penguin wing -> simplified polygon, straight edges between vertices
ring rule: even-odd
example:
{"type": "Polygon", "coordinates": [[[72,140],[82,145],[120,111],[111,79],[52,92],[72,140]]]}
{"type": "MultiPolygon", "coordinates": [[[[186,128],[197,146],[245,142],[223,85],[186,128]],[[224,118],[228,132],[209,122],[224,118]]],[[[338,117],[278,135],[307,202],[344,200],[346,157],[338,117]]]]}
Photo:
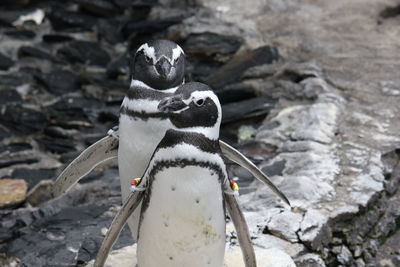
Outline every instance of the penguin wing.
{"type": "Polygon", "coordinates": [[[243,258],[245,263],[245,267],[255,267],[257,266],[255,254],[254,249],[252,245],[248,227],[243,214],[238,203],[235,195],[227,193],[225,192],[224,197],[228,211],[235,227],[239,243],[243,254],[243,258]]]}
{"type": "Polygon", "coordinates": [[[119,235],[128,218],[134,211],[138,206],[142,200],[144,195],[144,191],[133,191],[129,196],[125,203],[124,203],[122,207],[114,218],[106,235],[102,243],[98,253],[95,260],[94,266],[97,267],[103,266],[112,247],[119,235]]]}
{"type": "Polygon", "coordinates": [[[278,189],[269,178],[269,177],[262,172],[259,168],[240,152],[231,146],[224,142],[220,140],[219,142],[221,149],[222,153],[229,159],[248,170],[253,176],[265,184],[275,193],[290,206],[290,202],[283,192],[278,189]]]}
{"type": "Polygon", "coordinates": [[[66,192],[77,182],[83,177],[85,176],[97,166],[101,163],[111,159],[117,157],[119,139],[117,133],[113,131],[113,133],[101,139],[89,147],[85,150],[67,166],[61,174],[57,178],[53,187],[53,196],[56,197],[66,192]]]}

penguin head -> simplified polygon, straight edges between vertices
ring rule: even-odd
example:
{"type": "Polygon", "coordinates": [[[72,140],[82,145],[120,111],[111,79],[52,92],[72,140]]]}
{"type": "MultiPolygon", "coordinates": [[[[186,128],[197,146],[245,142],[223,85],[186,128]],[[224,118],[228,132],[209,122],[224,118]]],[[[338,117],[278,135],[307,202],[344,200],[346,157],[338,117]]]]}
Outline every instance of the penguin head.
{"type": "Polygon", "coordinates": [[[161,90],[175,87],[181,85],[184,81],[184,73],[185,55],[181,47],[172,41],[166,40],[154,40],[143,44],[136,51],[131,69],[133,79],[141,81],[152,88],[161,90]]]}
{"type": "Polygon", "coordinates": [[[165,98],[158,104],[158,109],[168,115],[169,118],[172,123],[177,129],[182,130],[193,131],[201,133],[212,139],[218,139],[222,115],[222,109],[218,98],[211,88],[204,84],[196,82],[190,82],[180,86],[173,95],[165,98]]]}

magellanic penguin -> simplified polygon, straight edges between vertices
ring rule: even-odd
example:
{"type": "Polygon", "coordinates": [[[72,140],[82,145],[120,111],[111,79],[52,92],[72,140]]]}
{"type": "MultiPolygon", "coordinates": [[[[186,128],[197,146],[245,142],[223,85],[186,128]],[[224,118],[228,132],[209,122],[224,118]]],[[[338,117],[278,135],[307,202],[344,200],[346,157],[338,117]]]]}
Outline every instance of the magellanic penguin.
{"type": "MultiPolygon", "coordinates": [[[[117,215],[103,243],[94,266],[103,266],[111,246],[116,239],[125,221],[143,198],[138,236],[137,255],[138,267],[175,267],[179,266],[202,267],[223,267],[225,244],[225,200],[235,224],[240,223],[248,234],[248,230],[238,205],[234,205],[225,197],[233,195],[233,188],[228,178],[218,139],[222,113],[218,98],[208,86],[200,83],[188,83],[183,85],[172,95],[161,100],[158,106],[159,111],[168,117],[173,127],[167,131],[157,146],[141,179],[139,184],[135,186],[127,201],[117,215]]],[[[255,259],[245,266],[256,266],[255,259]]],[[[254,251],[250,248],[251,252],[254,258],[254,251]]]]}
{"type": "MultiPolygon", "coordinates": [[[[133,149],[128,152],[130,159],[134,158],[133,163],[126,163],[138,170],[144,170],[145,166],[136,160],[145,157],[149,158],[152,151],[150,146],[155,147],[167,128],[160,129],[160,120],[165,127],[168,122],[166,118],[156,110],[156,101],[148,101],[152,99],[159,99],[170,93],[174,93],[178,85],[184,82],[184,52],[176,43],[165,40],[156,40],[144,44],[137,49],[132,68],[132,77],[131,86],[121,108],[121,116],[129,117],[134,121],[126,125],[132,135],[125,134],[130,142],[144,143],[141,138],[133,140],[134,137],[143,136],[149,141],[149,149],[145,150],[133,149]],[[133,103],[130,99],[136,97],[138,108],[130,109],[133,103]],[[174,62],[169,75],[165,75],[168,69],[168,63],[174,62]],[[146,124],[145,128],[135,127],[136,123],[142,125],[146,124]],[[160,85],[160,88],[155,87],[160,85]]],[[[68,165],[58,177],[53,188],[53,196],[57,197],[66,192],[80,179],[92,171],[95,167],[108,160],[118,158],[118,148],[123,146],[119,144],[120,130],[111,129],[107,136],[90,146],[68,165]]],[[[224,156],[235,162],[246,169],[256,178],[265,184],[287,204],[290,205],[289,200],[269,179],[264,173],[240,152],[224,142],[220,141],[220,145],[224,156]]],[[[120,123],[120,126],[129,120],[125,117],[124,122],[120,123]]],[[[119,159],[119,162],[126,162],[125,159],[119,159]]],[[[124,154],[122,149],[120,155],[124,154]]],[[[127,183],[129,179],[124,179],[127,183]]]]}

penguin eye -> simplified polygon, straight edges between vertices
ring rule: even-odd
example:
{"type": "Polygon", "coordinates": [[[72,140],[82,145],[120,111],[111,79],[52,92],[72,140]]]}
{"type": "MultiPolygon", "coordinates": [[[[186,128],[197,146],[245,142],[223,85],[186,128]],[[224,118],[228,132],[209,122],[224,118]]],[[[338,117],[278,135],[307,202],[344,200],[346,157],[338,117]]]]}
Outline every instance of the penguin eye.
{"type": "Polygon", "coordinates": [[[145,60],[148,62],[150,62],[151,58],[149,56],[145,55],[145,60]]]}
{"type": "Polygon", "coordinates": [[[204,99],[199,99],[195,101],[195,103],[197,106],[201,106],[204,105],[204,101],[205,103],[204,99]]]}

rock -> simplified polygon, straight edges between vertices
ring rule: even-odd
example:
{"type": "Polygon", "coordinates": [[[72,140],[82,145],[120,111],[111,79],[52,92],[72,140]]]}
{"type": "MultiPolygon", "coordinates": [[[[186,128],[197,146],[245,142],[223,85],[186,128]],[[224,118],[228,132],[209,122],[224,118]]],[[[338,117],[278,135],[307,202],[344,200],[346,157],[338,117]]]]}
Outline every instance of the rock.
{"type": "Polygon", "coordinates": [[[312,209],[308,209],[301,223],[300,231],[299,231],[298,235],[301,241],[311,247],[315,250],[321,249],[328,244],[327,242],[330,238],[330,236],[326,229],[325,230],[323,226],[328,222],[328,217],[319,211],[312,209]]]}
{"type": "Polygon", "coordinates": [[[22,46],[18,51],[18,56],[19,58],[28,57],[33,57],[35,58],[47,60],[55,62],[59,62],[57,59],[50,54],[46,52],[36,48],[27,46],[22,46]]]}
{"type": "Polygon", "coordinates": [[[297,267],[324,267],[326,266],[324,262],[320,256],[316,254],[308,253],[299,257],[295,260],[295,263],[297,267]]]}
{"type": "Polygon", "coordinates": [[[22,101],[22,99],[20,95],[16,90],[12,89],[3,89],[5,90],[0,90],[0,105],[3,105],[13,103],[17,103],[22,101]]]}
{"type": "Polygon", "coordinates": [[[257,116],[263,115],[267,113],[272,109],[276,102],[276,101],[269,98],[258,97],[260,98],[255,98],[246,100],[239,102],[230,103],[222,106],[223,115],[222,119],[222,123],[226,123],[231,122],[236,120],[240,120],[257,116]]]}
{"type": "Polygon", "coordinates": [[[41,9],[36,9],[34,10],[26,13],[18,17],[18,19],[13,22],[12,25],[18,27],[22,26],[26,23],[36,23],[34,24],[39,25],[43,22],[45,15],[44,11],[41,9]]]}
{"type": "Polygon", "coordinates": [[[52,190],[54,183],[52,180],[42,180],[32,188],[28,193],[26,199],[28,203],[34,207],[40,206],[44,203],[52,199],[53,198],[52,194],[52,190]]]}
{"type": "Polygon", "coordinates": [[[107,52],[101,48],[101,47],[98,43],[85,41],[71,41],[65,46],[61,48],[57,51],[57,55],[60,55],[64,57],[69,61],[73,63],[80,63],[84,64],[100,66],[104,67],[110,62],[110,58],[107,52]]]}
{"type": "Polygon", "coordinates": [[[223,89],[224,86],[231,84],[240,80],[241,77],[244,72],[251,67],[264,64],[270,64],[273,62],[278,60],[279,54],[276,48],[268,46],[264,46],[256,49],[252,51],[238,55],[231,59],[230,61],[217,71],[208,76],[205,81],[208,84],[217,91],[223,89]]]}
{"type": "Polygon", "coordinates": [[[14,61],[8,57],[0,53],[0,70],[7,70],[13,66],[14,65],[14,61]]]}
{"type": "Polygon", "coordinates": [[[12,178],[17,179],[22,179],[27,182],[29,191],[33,189],[32,188],[42,181],[52,180],[56,178],[56,169],[37,169],[21,168],[17,168],[13,170],[12,174],[12,178]]]}
{"type": "Polygon", "coordinates": [[[143,21],[132,21],[125,24],[122,29],[122,33],[126,39],[134,33],[147,33],[149,32],[154,33],[162,31],[173,25],[180,23],[184,20],[185,16],[181,15],[176,16],[166,17],[165,18],[153,20],[143,21]]]}
{"type": "Polygon", "coordinates": [[[77,2],[82,10],[90,14],[95,16],[108,17],[113,17],[120,13],[121,11],[120,9],[116,7],[113,3],[113,1],[101,0],[92,1],[90,0],[78,0],[77,2]]]}
{"type": "Polygon", "coordinates": [[[7,157],[5,159],[4,157],[0,158],[0,168],[4,168],[9,167],[14,165],[23,164],[29,164],[36,163],[39,161],[36,157],[29,155],[7,155],[7,157]]]}
{"type": "Polygon", "coordinates": [[[97,31],[99,35],[100,38],[105,40],[109,43],[112,44],[116,44],[124,41],[123,36],[121,31],[122,29],[121,23],[117,21],[108,19],[109,20],[103,19],[99,19],[99,21],[96,25],[97,31]]]}
{"type": "Polygon", "coordinates": [[[217,55],[222,56],[230,55],[235,53],[239,49],[243,42],[243,41],[240,37],[234,36],[221,35],[210,32],[203,32],[205,33],[194,34],[190,34],[183,45],[183,48],[186,54],[191,58],[198,56],[204,56],[208,57],[217,55]]]}
{"type": "Polygon", "coordinates": [[[17,1],[11,0],[5,0],[0,3],[1,6],[11,7],[14,8],[19,7],[23,7],[30,4],[33,1],[29,0],[15,0],[17,1]]]}
{"type": "Polygon", "coordinates": [[[278,214],[272,217],[270,221],[267,223],[267,227],[264,231],[270,232],[291,242],[297,242],[298,238],[295,233],[300,229],[300,225],[302,218],[302,215],[287,211],[278,214]]]}
{"type": "Polygon", "coordinates": [[[19,105],[7,105],[3,106],[2,115],[4,115],[0,117],[0,122],[7,127],[11,129],[17,131],[14,133],[18,135],[29,134],[40,131],[48,124],[46,117],[43,113],[29,108],[25,108],[19,105]]]}
{"type": "Polygon", "coordinates": [[[57,138],[59,139],[53,138],[48,138],[45,137],[41,138],[37,138],[35,140],[44,147],[43,148],[51,152],[60,154],[61,153],[65,153],[69,152],[74,151],[77,149],[75,144],[72,140],[68,140],[57,138]]]}
{"type": "Polygon", "coordinates": [[[33,82],[33,78],[32,77],[29,73],[25,73],[21,71],[22,72],[17,73],[13,73],[5,74],[0,75],[0,83],[1,85],[5,85],[17,87],[24,84],[31,83],[33,82]]]}
{"type": "Polygon", "coordinates": [[[110,62],[107,67],[107,77],[114,79],[115,79],[119,76],[117,75],[125,75],[130,74],[129,65],[128,55],[125,53],[124,53],[110,62]]]}
{"type": "Polygon", "coordinates": [[[67,30],[70,29],[77,30],[81,29],[88,30],[92,30],[92,29],[96,22],[96,18],[87,15],[81,14],[74,12],[68,11],[62,8],[53,6],[47,13],[46,16],[50,21],[53,28],[57,31],[67,30]]]}
{"type": "Polygon", "coordinates": [[[66,97],[56,102],[52,105],[47,107],[47,111],[49,115],[52,120],[54,126],[58,126],[62,128],[69,129],[82,128],[90,128],[94,126],[88,118],[93,117],[93,121],[95,120],[97,112],[94,112],[100,108],[104,105],[98,101],[91,99],[79,97],[66,97]]]}
{"type": "Polygon", "coordinates": [[[27,189],[27,185],[25,181],[24,180],[4,179],[0,179],[0,208],[2,208],[18,204],[25,200],[26,196],[27,189]]]}
{"type": "Polygon", "coordinates": [[[47,43],[59,43],[68,42],[74,40],[74,38],[70,36],[58,34],[44,34],[42,37],[43,41],[47,43]]]}
{"type": "Polygon", "coordinates": [[[60,95],[76,91],[80,89],[81,79],[77,75],[70,71],[62,70],[54,70],[54,71],[47,73],[36,75],[36,77],[47,89],[50,92],[57,95],[60,95]]]}
{"type": "Polygon", "coordinates": [[[36,35],[36,33],[30,30],[20,29],[22,30],[13,30],[5,31],[4,34],[12,38],[24,40],[27,39],[33,39],[36,35]]]}
{"type": "Polygon", "coordinates": [[[3,146],[0,146],[0,153],[14,153],[23,151],[30,150],[32,149],[32,145],[28,143],[18,142],[14,142],[3,146]]]}

